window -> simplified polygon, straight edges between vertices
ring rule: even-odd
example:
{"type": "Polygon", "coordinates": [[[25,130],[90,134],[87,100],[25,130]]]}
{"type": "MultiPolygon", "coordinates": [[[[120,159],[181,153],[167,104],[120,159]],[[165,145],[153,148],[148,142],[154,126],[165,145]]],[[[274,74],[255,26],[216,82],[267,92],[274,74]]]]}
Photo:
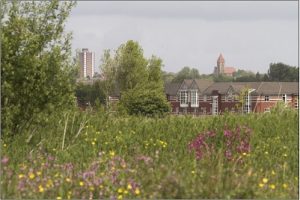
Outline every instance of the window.
{"type": "Polygon", "coordinates": [[[225,95],[225,102],[228,102],[228,97],[229,96],[225,95]]]}
{"type": "Polygon", "coordinates": [[[285,94],[283,94],[282,97],[283,102],[286,103],[287,101],[287,95],[285,94]]]}
{"type": "Polygon", "coordinates": [[[265,101],[269,101],[269,96],[265,96],[265,101]]]}
{"type": "Polygon", "coordinates": [[[265,108],[264,111],[265,113],[269,113],[270,112],[270,108],[265,108]]]}
{"type": "Polygon", "coordinates": [[[198,105],[198,95],[197,90],[191,90],[191,106],[193,107],[197,107],[198,105]]]}
{"type": "Polygon", "coordinates": [[[186,107],[188,103],[188,92],[185,90],[181,91],[180,92],[180,105],[181,107],[184,106],[186,107]]]}
{"type": "Polygon", "coordinates": [[[213,96],[212,99],[212,115],[217,115],[218,113],[218,96],[213,96]]]}
{"type": "Polygon", "coordinates": [[[203,101],[206,102],[207,100],[207,95],[204,95],[203,97],[203,101]]]}
{"type": "Polygon", "coordinates": [[[298,108],[298,98],[295,98],[294,106],[297,110],[298,108]]]}

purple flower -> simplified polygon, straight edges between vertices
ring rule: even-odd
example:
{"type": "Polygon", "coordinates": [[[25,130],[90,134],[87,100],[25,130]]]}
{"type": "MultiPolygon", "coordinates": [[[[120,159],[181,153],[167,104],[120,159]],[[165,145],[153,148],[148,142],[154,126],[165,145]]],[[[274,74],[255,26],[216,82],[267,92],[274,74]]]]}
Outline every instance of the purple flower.
{"type": "Polygon", "coordinates": [[[232,136],[232,132],[229,130],[224,130],[224,136],[227,137],[231,137],[232,136]]]}
{"type": "Polygon", "coordinates": [[[8,163],[9,159],[8,157],[4,156],[1,161],[2,164],[5,165],[8,163]]]}

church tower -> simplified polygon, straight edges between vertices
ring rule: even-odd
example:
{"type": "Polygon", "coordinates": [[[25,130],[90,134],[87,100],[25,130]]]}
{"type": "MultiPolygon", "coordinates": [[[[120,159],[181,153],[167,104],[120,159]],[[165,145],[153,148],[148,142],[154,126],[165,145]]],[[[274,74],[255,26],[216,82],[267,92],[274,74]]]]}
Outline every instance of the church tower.
{"type": "Polygon", "coordinates": [[[222,52],[218,58],[217,63],[217,74],[219,77],[220,74],[224,74],[225,60],[222,54],[222,52]]]}

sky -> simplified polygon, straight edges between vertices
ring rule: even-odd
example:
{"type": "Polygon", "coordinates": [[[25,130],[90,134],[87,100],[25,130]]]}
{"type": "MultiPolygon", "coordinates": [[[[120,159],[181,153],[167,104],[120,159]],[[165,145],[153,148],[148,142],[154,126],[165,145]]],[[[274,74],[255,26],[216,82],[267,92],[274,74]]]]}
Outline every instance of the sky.
{"type": "Polygon", "coordinates": [[[298,1],[265,1],[261,2],[251,1],[190,1],[186,2],[182,1],[118,1],[79,1],[71,13],[66,25],[66,30],[73,33],[72,49],[74,54],[76,49],[86,48],[95,53],[96,64],[95,69],[98,73],[104,49],[116,50],[122,44],[129,40],[137,41],[143,49],[145,58],[149,58],[153,55],[160,57],[164,63],[163,71],[177,72],[185,66],[198,69],[200,74],[211,74],[221,52],[225,59],[225,66],[232,66],[237,69],[250,70],[254,72],[266,73],[271,63],[282,62],[289,65],[298,66],[298,1]]]}

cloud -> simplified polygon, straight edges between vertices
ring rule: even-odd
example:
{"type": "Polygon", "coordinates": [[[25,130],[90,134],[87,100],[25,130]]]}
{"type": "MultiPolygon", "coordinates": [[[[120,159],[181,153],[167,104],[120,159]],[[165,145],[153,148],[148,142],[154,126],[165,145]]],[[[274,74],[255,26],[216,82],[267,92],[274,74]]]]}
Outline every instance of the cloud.
{"type": "Polygon", "coordinates": [[[97,15],[101,16],[110,15],[119,15],[146,18],[198,18],[206,20],[255,20],[266,19],[297,20],[297,2],[295,1],[286,2],[276,1],[259,2],[255,1],[253,2],[249,1],[219,2],[214,1],[210,2],[206,1],[191,1],[187,2],[181,1],[146,1],[142,2],[130,1],[129,2],[123,1],[119,2],[95,1],[87,2],[81,1],[73,11],[73,15],[97,15]]]}

